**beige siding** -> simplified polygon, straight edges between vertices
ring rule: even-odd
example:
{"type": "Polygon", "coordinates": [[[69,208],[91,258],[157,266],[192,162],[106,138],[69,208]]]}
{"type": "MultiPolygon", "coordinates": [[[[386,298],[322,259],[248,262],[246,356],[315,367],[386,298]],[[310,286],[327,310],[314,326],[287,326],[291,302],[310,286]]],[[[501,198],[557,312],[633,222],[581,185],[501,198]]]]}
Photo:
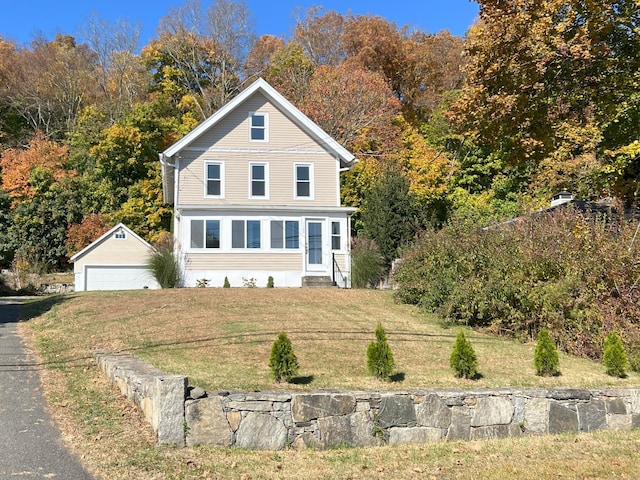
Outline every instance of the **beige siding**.
{"type": "Polygon", "coordinates": [[[178,201],[180,205],[202,204],[207,205],[232,204],[241,205],[259,204],[270,205],[339,206],[337,161],[260,94],[256,94],[195,141],[191,148],[182,152],[179,162],[180,168],[178,201]],[[224,180],[225,190],[223,199],[205,198],[204,164],[207,160],[224,162],[224,180]],[[261,162],[269,164],[269,199],[250,199],[249,194],[249,162],[261,162]],[[294,163],[313,163],[314,196],[312,200],[294,200],[294,163]],[[248,114],[253,111],[267,112],[269,116],[268,124],[269,142],[250,142],[248,114]]]}
{"type": "Polygon", "coordinates": [[[195,254],[191,253],[186,256],[187,269],[192,270],[246,270],[281,271],[300,270],[302,263],[302,253],[235,253],[195,254]]]}
{"type": "Polygon", "coordinates": [[[116,239],[111,236],[95,247],[74,262],[74,273],[82,273],[85,265],[140,265],[145,264],[148,259],[150,252],[149,247],[140,242],[141,241],[127,233],[127,239],[116,239]]]}

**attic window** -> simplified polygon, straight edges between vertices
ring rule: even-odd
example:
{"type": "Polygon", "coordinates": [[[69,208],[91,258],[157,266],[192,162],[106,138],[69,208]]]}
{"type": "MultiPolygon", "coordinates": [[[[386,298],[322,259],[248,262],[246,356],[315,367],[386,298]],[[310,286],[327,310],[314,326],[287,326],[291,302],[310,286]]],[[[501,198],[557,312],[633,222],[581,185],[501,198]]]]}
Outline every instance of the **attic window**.
{"type": "Polygon", "coordinates": [[[121,230],[114,234],[114,238],[119,240],[123,240],[126,239],[126,232],[125,232],[121,230]]]}
{"type": "Polygon", "coordinates": [[[250,126],[250,141],[264,142],[268,141],[267,122],[267,113],[262,113],[253,112],[249,114],[250,126]]]}

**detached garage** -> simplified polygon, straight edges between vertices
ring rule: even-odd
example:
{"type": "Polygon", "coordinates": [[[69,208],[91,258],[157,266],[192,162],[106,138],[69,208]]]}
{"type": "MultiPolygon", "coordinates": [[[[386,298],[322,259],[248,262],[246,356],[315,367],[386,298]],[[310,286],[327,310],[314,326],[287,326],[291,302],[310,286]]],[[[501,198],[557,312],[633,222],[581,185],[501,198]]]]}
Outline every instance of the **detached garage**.
{"type": "Polygon", "coordinates": [[[69,259],[74,263],[75,291],[110,290],[130,290],[147,288],[154,289],[161,288],[146,267],[149,256],[154,250],[152,246],[123,224],[118,224],[82,250],[74,255],[69,259]]]}

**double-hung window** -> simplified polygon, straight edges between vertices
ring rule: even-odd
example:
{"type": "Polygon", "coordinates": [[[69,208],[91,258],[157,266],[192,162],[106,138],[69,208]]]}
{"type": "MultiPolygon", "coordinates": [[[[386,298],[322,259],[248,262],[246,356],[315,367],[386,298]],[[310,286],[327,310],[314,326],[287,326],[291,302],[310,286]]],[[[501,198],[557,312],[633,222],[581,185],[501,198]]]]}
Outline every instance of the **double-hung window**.
{"type": "Polygon", "coordinates": [[[249,114],[250,134],[250,141],[255,142],[268,142],[268,115],[265,113],[253,112],[249,114]]]}
{"type": "Polygon", "coordinates": [[[208,197],[224,197],[224,178],[223,180],[224,170],[222,162],[205,162],[205,175],[206,179],[205,188],[205,195],[208,197]]]}
{"type": "Polygon", "coordinates": [[[299,249],[299,221],[291,221],[273,220],[271,223],[271,243],[270,245],[272,249],[280,249],[284,248],[289,249],[299,249]]]}
{"type": "Polygon", "coordinates": [[[261,222],[258,220],[232,220],[232,248],[238,248],[257,249],[261,248],[261,222]]]}
{"type": "Polygon", "coordinates": [[[331,238],[332,250],[341,250],[341,239],[340,226],[341,226],[340,222],[334,222],[336,221],[330,223],[332,229],[331,234],[331,238]]]}
{"type": "Polygon", "coordinates": [[[195,249],[216,249],[220,248],[220,220],[213,220],[191,219],[190,240],[190,248],[195,249]]]}
{"type": "Polygon", "coordinates": [[[313,199],[313,173],[312,164],[294,164],[295,174],[295,198],[309,199],[313,199]]]}
{"type": "Polygon", "coordinates": [[[268,165],[261,163],[250,163],[250,198],[268,198],[269,195],[268,190],[268,165]]]}

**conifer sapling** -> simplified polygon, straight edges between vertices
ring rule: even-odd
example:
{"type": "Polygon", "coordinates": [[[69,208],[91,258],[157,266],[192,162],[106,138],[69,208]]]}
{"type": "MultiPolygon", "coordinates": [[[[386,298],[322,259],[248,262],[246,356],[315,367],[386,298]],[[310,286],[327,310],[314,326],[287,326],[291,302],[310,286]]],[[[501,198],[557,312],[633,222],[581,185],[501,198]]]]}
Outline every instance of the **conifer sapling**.
{"type": "Polygon", "coordinates": [[[450,358],[450,365],[456,377],[472,379],[477,375],[477,358],[474,350],[469,340],[467,340],[462,330],[461,329],[457,336],[450,358]]]}
{"type": "Polygon", "coordinates": [[[376,340],[370,343],[367,349],[367,366],[369,373],[379,379],[388,380],[390,377],[395,367],[393,355],[387,340],[385,330],[379,323],[375,331],[376,340]]]}
{"type": "Polygon", "coordinates": [[[559,358],[556,346],[552,339],[548,330],[544,329],[538,333],[538,339],[534,355],[534,365],[537,375],[542,376],[550,376],[557,375],[558,373],[559,358]]]}
{"type": "Polygon", "coordinates": [[[613,332],[608,333],[604,340],[603,363],[604,366],[608,375],[614,376],[622,378],[626,376],[627,360],[627,355],[621,340],[617,333],[612,331],[613,332]]]}
{"type": "Polygon", "coordinates": [[[269,362],[269,366],[273,376],[277,382],[289,382],[297,373],[299,369],[299,364],[291,343],[286,333],[281,332],[272,347],[269,362]]]}

